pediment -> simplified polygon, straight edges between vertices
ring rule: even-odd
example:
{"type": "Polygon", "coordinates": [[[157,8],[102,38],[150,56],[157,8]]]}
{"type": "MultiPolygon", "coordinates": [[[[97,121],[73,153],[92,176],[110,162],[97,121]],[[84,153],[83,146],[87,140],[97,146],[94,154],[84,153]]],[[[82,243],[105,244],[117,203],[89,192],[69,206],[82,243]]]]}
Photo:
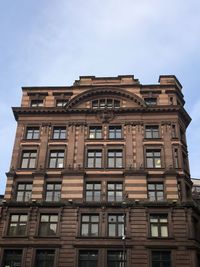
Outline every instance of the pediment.
{"type": "Polygon", "coordinates": [[[101,101],[101,99],[107,101],[107,100],[120,101],[120,107],[123,107],[122,103],[126,102],[126,107],[145,107],[146,105],[142,98],[139,97],[135,94],[125,90],[124,88],[94,88],[83,92],[71,99],[68,103],[66,107],[71,109],[76,108],[90,108],[92,107],[89,103],[93,101],[97,100],[101,101]]]}

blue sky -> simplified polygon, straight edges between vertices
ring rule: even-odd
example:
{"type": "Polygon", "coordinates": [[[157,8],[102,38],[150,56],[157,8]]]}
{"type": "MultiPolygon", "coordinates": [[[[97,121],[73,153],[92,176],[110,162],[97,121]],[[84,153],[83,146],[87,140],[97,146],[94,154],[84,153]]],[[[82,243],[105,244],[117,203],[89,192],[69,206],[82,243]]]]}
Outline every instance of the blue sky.
{"type": "Polygon", "coordinates": [[[0,0],[0,81],[1,85],[0,92],[0,193],[4,194],[6,178],[5,174],[9,169],[10,162],[16,127],[16,123],[12,114],[11,106],[20,106],[21,86],[64,85],[71,85],[80,75],[115,76],[122,74],[133,74],[144,84],[157,83],[160,74],[175,74],[182,84],[186,102],[185,108],[193,119],[187,133],[191,173],[192,177],[199,177],[200,149],[200,96],[199,92],[200,78],[200,36],[199,32],[200,26],[200,0],[150,0],[47,0],[36,1],[32,0],[0,0]]]}

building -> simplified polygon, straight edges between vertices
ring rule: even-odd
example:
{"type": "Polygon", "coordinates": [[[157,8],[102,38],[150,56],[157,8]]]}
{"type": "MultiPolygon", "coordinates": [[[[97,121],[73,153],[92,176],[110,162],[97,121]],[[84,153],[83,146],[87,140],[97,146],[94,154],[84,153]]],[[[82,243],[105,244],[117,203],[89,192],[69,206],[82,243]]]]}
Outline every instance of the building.
{"type": "Polygon", "coordinates": [[[17,128],[10,170],[7,174],[7,182],[5,194],[1,206],[0,237],[0,249],[1,266],[46,267],[174,267],[200,267],[199,218],[200,210],[192,198],[191,190],[192,186],[188,162],[187,146],[185,133],[191,119],[185,110],[181,84],[174,75],[160,75],[158,84],[143,85],[131,75],[122,75],[117,77],[105,77],[83,76],[70,87],[22,87],[22,107],[14,107],[13,111],[17,124],[17,128]]]}

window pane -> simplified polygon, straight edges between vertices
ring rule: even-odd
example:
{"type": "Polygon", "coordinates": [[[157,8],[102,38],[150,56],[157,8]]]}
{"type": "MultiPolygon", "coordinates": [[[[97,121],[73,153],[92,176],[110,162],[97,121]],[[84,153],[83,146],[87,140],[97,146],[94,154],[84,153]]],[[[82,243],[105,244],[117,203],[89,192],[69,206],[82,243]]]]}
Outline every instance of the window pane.
{"type": "Polygon", "coordinates": [[[161,236],[164,237],[168,237],[168,227],[166,226],[161,226],[161,236]]]}
{"type": "Polygon", "coordinates": [[[155,225],[151,225],[151,236],[154,237],[158,237],[158,227],[155,225]]]}

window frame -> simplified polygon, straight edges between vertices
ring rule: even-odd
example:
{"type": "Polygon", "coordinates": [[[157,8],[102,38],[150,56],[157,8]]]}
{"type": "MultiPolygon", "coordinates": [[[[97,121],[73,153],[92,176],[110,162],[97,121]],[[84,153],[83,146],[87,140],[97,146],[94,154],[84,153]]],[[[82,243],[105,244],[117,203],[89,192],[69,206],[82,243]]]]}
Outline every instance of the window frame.
{"type": "Polygon", "coordinates": [[[159,146],[158,147],[152,146],[148,146],[144,148],[145,158],[144,157],[145,163],[145,167],[148,169],[160,169],[164,168],[164,164],[165,160],[164,162],[163,151],[163,147],[159,146]],[[151,159],[153,163],[153,165],[152,166],[148,166],[148,159],[151,159]],[[156,159],[160,160],[160,167],[156,167],[156,159]],[[153,152],[153,157],[147,156],[148,151],[149,152],[153,152]],[[156,156],[154,156],[154,153],[158,153],[156,152],[160,152],[160,157],[156,156]]]}
{"type": "Polygon", "coordinates": [[[65,168],[66,156],[66,152],[64,148],[55,148],[51,147],[50,149],[49,147],[48,158],[48,164],[47,168],[50,169],[63,169],[65,168]],[[50,165],[51,160],[52,160],[55,159],[55,166],[51,167],[50,168],[51,163],[50,165]],[[62,162],[63,166],[62,164],[62,167],[58,167],[59,161],[59,159],[63,159],[62,162]],[[56,157],[51,157],[51,153],[55,153],[57,154],[56,157]],[[63,153],[63,157],[58,157],[58,153],[63,153]]]}
{"type": "Polygon", "coordinates": [[[15,188],[16,188],[14,198],[15,196],[15,200],[18,202],[24,202],[31,201],[33,188],[33,183],[32,181],[22,182],[24,181],[18,181],[15,188]],[[19,201],[21,200],[17,200],[18,192],[23,192],[23,200],[19,201]],[[25,185],[25,190],[20,190],[18,189],[19,185],[25,185]],[[30,197],[27,201],[25,196],[27,192],[32,192],[30,193],[30,197]],[[32,189],[30,190],[26,190],[26,186],[29,185],[31,185],[32,187],[32,189]]]}
{"type": "Polygon", "coordinates": [[[23,213],[16,211],[16,212],[14,211],[9,213],[9,222],[7,226],[6,232],[6,236],[10,237],[11,238],[22,237],[22,238],[27,236],[28,231],[29,217],[29,213],[24,211],[23,213]],[[17,230],[15,230],[16,232],[16,234],[12,235],[10,234],[11,228],[11,224],[15,224],[13,223],[17,224],[16,227],[17,230]],[[19,234],[20,230],[19,231],[20,225],[20,224],[24,225],[25,223],[25,229],[23,234],[19,234]],[[19,216],[19,217],[17,221],[15,220],[12,221],[12,216],[19,216]],[[26,220],[24,221],[20,221],[20,217],[22,216],[26,216],[26,220]]]}
{"type": "Polygon", "coordinates": [[[29,141],[33,140],[35,141],[40,139],[40,126],[34,126],[36,125],[31,126],[33,125],[29,125],[27,126],[26,127],[24,137],[25,140],[29,141]],[[32,137],[31,138],[27,138],[28,132],[30,130],[34,131],[31,133],[32,137]],[[38,129],[38,133],[37,138],[34,138],[34,134],[35,136],[34,130],[35,130],[37,131],[38,129]]]}
{"type": "Polygon", "coordinates": [[[147,185],[148,199],[149,201],[153,202],[157,202],[161,201],[161,202],[165,201],[165,187],[164,182],[157,181],[153,182],[155,181],[148,181],[147,185]],[[150,194],[149,193],[151,192],[155,192],[155,200],[151,200],[150,198],[150,194]],[[158,192],[163,192],[163,199],[161,200],[158,199],[157,193],[160,193],[158,192]],[[164,189],[160,190],[156,188],[157,186],[158,185],[162,185],[164,187],[162,188],[164,189]],[[155,190],[151,189],[149,189],[149,185],[155,185],[155,190]]]}
{"type": "Polygon", "coordinates": [[[30,99],[30,107],[33,108],[37,108],[44,107],[44,98],[40,99],[36,99],[32,98],[34,99],[30,99]],[[32,103],[36,103],[36,105],[34,104],[32,103]]]}
{"type": "Polygon", "coordinates": [[[127,234],[126,231],[126,213],[116,213],[108,212],[107,215],[107,237],[112,238],[121,238],[127,234]],[[110,227],[109,227],[111,224],[114,225],[114,226],[115,235],[110,235],[110,227]],[[111,223],[109,220],[109,217],[111,217],[114,216],[116,217],[116,221],[111,223]],[[119,227],[121,224],[123,230],[121,234],[121,236],[119,232],[119,227]],[[121,217],[119,216],[123,217],[123,222],[119,221],[119,218],[117,217],[121,217]]]}
{"type": "Polygon", "coordinates": [[[169,214],[166,212],[150,212],[149,215],[149,238],[154,239],[169,239],[170,237],[170,223],[169,214]],[[152,233],[152,226],[153,224],[156,225],[157,233],[158,231],[158,236],[153,236],[152,233]],[[163,236],[162,233],[162,227],[166,227],[167,229],[167,236],[163,236]],[[158,222],[151,222],[151,215],[153,218],[153,216],[158,218],[158,222]],[[164,219],[163,218],[167,220],[167,222],[160,222],[160,219],[164,219]]]}
{"type": "Polygon", "coordinates": [[[124,267],[128,265],[128,264],[127,258],[128,259],[127,255],[128,257],[127,252],[127,248],[124,252],[124,248],[123,250],[113,249],[107,249],[106,254],[106,266],[109,266],[108,256],[110,251],[110,253],[113,252],[117,252],[115,253],[119,252],[123,254],[122,256],[122,260],[118,261],[120,260],[111,261],[110,263],[119,263],[121,264],[119,265],[124,267]]]}
{"type": "Polygon", "coordinates": [[[117,181],[109,181],[111,180],[107,181],[107,185],[106,196],[107,203],[108,202],[114,202],[119,203],[123,201],[124,190],[124,186],[123,182],[117,181]],[[122,195],[121,200],[117,201],[117,198],[116,193],[118,192],[122,192],[122,195]],[[114,200],[112,200],[110,201],[109,198],[109,192],[113,192],[114,194],[114,200]],[[117,190],[116,187],[116,185],[119,185],[120,184],[122,185],[122,189],[121,190],[117,190]],[[113,184],[114,186],[114,190],[109,190],[109,184],[113,184]]]}
{"type": "Polygon", "coordinates": [[[98,202],[102,200],[102,182],[100,181],[86,181],[85,184],[85,201],[88,202],[98,202]],[[87,192],[91,192],[91,196],[92,200],[87,200],[87,192]],[[99,199],[97,200],[95,200],[95,194],[96,192],[100,192],[99,197],[99,199]],[[92,185],[92,189],[87,190],[87,185],[90,184],[92,185]],[[96,184],[100,185],[100,189],[98,189],[98,190],[94,188],[94,185],[98,185],[96,184]]]}
{"type": "Polygon", "coordinates": [[[20,169],[25,170],[30,170],[35,169],[37,168],[38,156],[38,148],[33,147],[29,148],[25,148],[23,147],[21,151],[20,162],[20,169]],[[36,156],[31,158],[29,155],[29,157],[24,157],[22,156],[26,153],[29,153],[30,156],[30,152],[31,153],[35,153],[36,155],[36,156]],[[30,160],[32,159],[36,160],[34,162],[34,167],[30,168],[29,165],[30,167],[30,160]],[[26,167],[22,167],[22,164],[24,159],[27,159],[27,165],[26,167]]]}
{"type": "Polygon", "coordinates": [[[120,146],[120,147],[113,146],[115,147],[108,146],[106,149],[106,154],[107,164],[107,168],[110,169],[123,169],[124,167],[124,148],[120,146]],[[117,167],[117,160],[120,159],[121,159],[121,166],[119,167],[117,167]],[[110,166],[109,161],[109,160],[113,159],[113,165],[115,166],[110,166]],[[109,158],[109,154],[110,152],[115,154],[114,155],[113,157],[110,156],[109,158]],[[121,152],[121,157],[117,156],[116,157],[116,153],[118,153],[121,152]]]}
{"type": "Polygon", "coordinates": [[[103,129],[102,125],[90,125],[88,128],[88,139],[91,140],[99,140],[103,139],[103,129]],[[90,136],[92,128],[93,128],[94,132],[94,138],[91,138],[90,136]],[[98,133],[98,129],[99,130],[101,131],[100,136],[101,134],[101,137],[97,137],[98,133]]]}
{"type": "Polygon", "coordinates": [[[145,126],[145,139],[151,140],[152,139],[160,139],[160,129],[159,125],[153,124],[148,124],[146,125],[145,126]],[[148,137],[147,135],[149,134],[150,136],[148,137]],[[149,127],[149,131],[148,129],[149,127]]]}
{"type": "Polygon", "coordinates": [[[20,251],[21,253],[21,266],[23,266],[24,260],[24,249],[22,248],[12,247],[8,247],[6,248],[2,248],[1,256],[0,259],[1,257],[0,262],[1,266],[6,266],[5,263],[5,252],[8,251],[20,251]]]}
{"type": "Polygon", "coordinates": [[[47,181],[45,185],[45,201],[48,202],[52,202],[50,203],[54,202],[57,203],[61,201],[61,195],[62,187],[62,183],[60,182],[47,181]],[[47,192],[52,192],[52,200],[47,200],[47,192]],[[60,196],[58,200],[55,200],[55,194],[56,192],[60,192],[60,196]],[[47,190],[48,185],[53,185],[53,190],[47,190]],[[55,190],[55,186],[58,185],[60,185],[60,190],[55,190]]]}
{"type": "MultiPolygon", "coordinates": [[[[46,249],[41,247],[42,248],[38,247],[40,248],[36,248],[34,251],[33,260],[33,266],[36,267],[37,267],[37,251],[54,251],[54,258],[53,267],[56,267],[57,265],[58,257],[57,253],[58,255],[58,251],[56,250],[59,250],[53,247],[47,248],[46,249]]],[[[49,265],[45,266],[48,267],[48,266],[49,265]]]]}
{"type": "MultiPolygon", "coordinates": [[[[41,238],[48,238],[59,237],[60,227],[60,212],[56,212],[56,211],[54,212],[40,211],[38,215],[38,223],[37,232],[37,236],[41,238]],[[41,218],[43,215],[46,216],[57,216],[57,217],[56,233],[54,234],[42,234],[40,233],[41,229],[41,218]]],[[[48,223],[50,222],[48,219],[48,223]]],[[[53,222],[54,224],[56,223],[54,222],[53,222]]]]}
{"type": "Polygon", "coordinates": [[[88,255],[90,251],[91,253],[89,254],[96,253],[97,255],[97,259],[95,260],[90,260],[88,264],[88,258],[86,263],[87,265],[87,267],[90,266],[90,262],[94,262],[94,261],[96,262],[96,266],[99,266],[99,250],[97,249],[90,249],[84,248],[86,249],[79,249],[78,253],[77,253],[78,255],[77,259],[78,265],[76,265],[81,267],[82,266],[81,263],[80,254],[81,252],[85,252],[86,254],[86,251],[88,255]]]}
{"type": "Polygon", "coordinates": [[[158,98],[154,96],[150,96],[152,97],[144,97],[144,101],[147,106],[156,106],[158,103],[158,98]],[[155,102],[152,101],[155,100],[155,102]]]}
{"type": "MultiPolygon", "coordinates": [[[[170,258],[170,262],[168,263],[170,263],[169,267],[172,267],[172,251],[170,250],[165,250],[161,249],[159,250],[155,249],[157,250],[151,250],[150,255],[151,263],[150,263],[151,265],[149,266],[153,267],[154,266],[153,263],[153,253],[157,252],[160,253],[165,252],[169,252],[170,258]]],[[[164,266],[163,265],[163,261],[161,261],[161,259],[158,261],[154,261],[154,262],[159,263],[160,267],[164,266]]]]}
{"type": "Polygon", "coordinates": [[[123,139],[123,126],[121,125],[109,125],[107,129],[108,129],[107,138],[110,140],[116,140],[116,139],[118,140],[123,139]],[[117,132],[120,128],[120,137],[117,137],[118,133],[117,132]],[[111,131],[114,130],[113,135],[115,136],[113,137],[109,136],[111,135],[111,131]]]}
{"type": "Polygon", "coordinates": [[[59,140],[63,141],[61,140],[66,140],[67,138],[67,128],[64,124],[63,126],[61,125],[54,125],[52,128],[51,139],[55,141],[59,141],[59,140]],[[58,129],[58,133],[56,134],[58,134],[58,138],[55,138],[55,135],[54,137],[56,129],[58,129]],[[62,132],[63,130],[65,131],[64,135],[66,135],[62,138],[61,138],[63,134],[62,132]]]}
{"type": "Polygon", "coordinates": [[[104,168],[104,151],[102,146],[98,146],[92,147],[88,146],[87,148],[86,146],[86,154],[85,159],[86,157],[85,165],[87,169],[100,169],[104,168]],[[99,159],[101,159],[101,166],[96,166],[96,156],[94,154],[94,157],[90,157],[91,159],[95,159],[93,161],[93,166],[90,167],[88,164],[89,163],[88,159],[89,161],[88,153],[94,151],[94,153],[102,152],[101,153],[101,157],[97,157],[99,159]]]}
{"type": "Polygon", "coordinates": [[[100,235],[100,229],[101,231],[100,227],[101,219],[100,213],[84,213],[84,212],[80,214],[80,236],[83,238],[98,238],[100,235]],[[83,235],[82,232],[83,225],[88,225],[88,235],[83,235]],[[93,235],[92,232],[92,227],[93,225],[97,225],[97,235],[93,235]],[[84,217],[82,216],[89,216],[89,221],[83,222],[82,218],[84,217]],[[93,223],[92,218],[92,216],[97,217],[98,217],[98,221],[96,222],[94,221],[93,223]]]}
{"type": "Polygon", "coordinates": [[[121,107],[121,103],[120,99],[110,97],[107,97],[103,98],[93,99],[91,102],[91,108],[95,110],[112,109],[117,109],[121,107]],[[107,103],[110,101],[110,104],[112,101],[112,106],[107,103]],[[98,103],[96,104],[98,105],[94,105],[94,102],[98,103]],[[105,104],[101,106],[101,102],[105,104]]]}

